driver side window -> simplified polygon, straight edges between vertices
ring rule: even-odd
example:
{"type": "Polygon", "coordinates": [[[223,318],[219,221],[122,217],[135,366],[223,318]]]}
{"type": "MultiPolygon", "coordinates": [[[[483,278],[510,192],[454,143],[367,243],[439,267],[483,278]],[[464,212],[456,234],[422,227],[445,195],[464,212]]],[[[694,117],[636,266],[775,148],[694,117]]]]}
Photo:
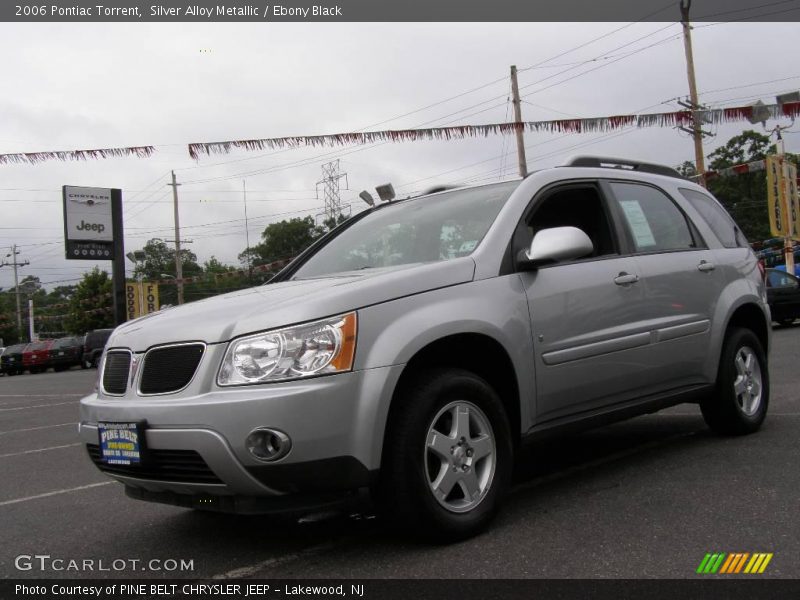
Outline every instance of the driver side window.
{"type": "Polygon", "coordinates": [[[570,185],[548,191],[544,197],[538,200],[531,214],[527,216],[524,226],[518,229],[514,245],[514,257],[521,250],[529,247],[535,234],[544,229],[567,226],[575,227],[585,232],[592,242],[594,251],[583,259],[619,254],[617,246],[600,192],[594,185],[570,185]]]}

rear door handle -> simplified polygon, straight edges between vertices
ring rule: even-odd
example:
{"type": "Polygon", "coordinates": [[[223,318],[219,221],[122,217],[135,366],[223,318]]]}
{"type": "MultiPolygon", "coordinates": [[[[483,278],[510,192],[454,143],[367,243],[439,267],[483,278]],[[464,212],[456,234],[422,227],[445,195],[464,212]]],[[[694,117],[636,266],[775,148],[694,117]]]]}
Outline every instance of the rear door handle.
{"type": "Polygon", "coordinates": [[[618,285],[628,285],[633,284],[639,281],[639,276],[635,274],[629,274],[625,272],[621,272],[618,276],[614,278],[614,283],[618,285]]]}
{"type": "Polygon", "coordinates": [[[704,260],[701,260],[697,267],[698,270],[702,272],[709,272],[714,270],[716,266],[712,263],[704,260]]]}

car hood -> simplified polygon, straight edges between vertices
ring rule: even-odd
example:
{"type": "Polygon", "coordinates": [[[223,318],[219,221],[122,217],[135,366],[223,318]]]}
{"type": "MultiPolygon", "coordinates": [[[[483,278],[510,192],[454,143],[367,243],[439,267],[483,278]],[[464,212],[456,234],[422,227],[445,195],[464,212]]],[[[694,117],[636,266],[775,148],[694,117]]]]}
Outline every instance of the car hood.
{"type": "Polygon", "coordinates": [[[109,340],[107,347],[127,347],[138,353],[156,345],[175,342],[200,341],[207,343],[224,342],[241,335],[313,320],[392,300],[398,298],[471,281],[474,275],[475,263],[470,257],[463,257],[447,261],[335,274],[327,277],[293,280],[255,287],[210,298],[157,312],[123,324],[116,329],[109,340]]]}

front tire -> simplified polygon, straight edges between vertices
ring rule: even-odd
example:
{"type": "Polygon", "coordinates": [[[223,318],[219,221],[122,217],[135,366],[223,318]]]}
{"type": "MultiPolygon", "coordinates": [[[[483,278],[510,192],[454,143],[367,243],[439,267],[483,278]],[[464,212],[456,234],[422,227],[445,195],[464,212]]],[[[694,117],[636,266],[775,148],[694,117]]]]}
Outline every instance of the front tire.
{"type": "Polygon", "coordinates": [[[406,387],[397,399],[400,404],[393,417],[385,444],[380,495],[381,504],[390,518],[406,530],[413,530],[434,541],[448,542],[473,536],[483,530],[495,515],[510,481],[513,457],[512,438],[507,416],[499,396],[486,381],[471,372],[458,369],[438,369],[422,373],[406,387]]]}
{"type": "Polygon", "coordinates": [[[725,435],[742,435],[752,433],[758,430],[766,417],[769,399],[769,376],[767,359],[759,339],[750,329],[732,328],[728,332],[723,343],[715,390],[713,394],[701,402],[701,411],[708,426],[717,433],[725,435]]]}

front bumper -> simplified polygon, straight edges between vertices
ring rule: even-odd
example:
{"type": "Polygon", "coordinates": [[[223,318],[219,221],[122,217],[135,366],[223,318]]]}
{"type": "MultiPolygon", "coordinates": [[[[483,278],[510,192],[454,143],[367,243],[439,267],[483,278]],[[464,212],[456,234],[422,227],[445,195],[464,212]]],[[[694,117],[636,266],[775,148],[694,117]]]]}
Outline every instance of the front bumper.
{"type": "MultiPolygon", "coordinates": [[[[80,438],[88,446],[98,445],[97,422],[146,422],[145,441],[147,451],[156,454],[162,451],[177,456],[176,461],[184,460],[176,451],[197,453],[214,477],[194,481],[184,473],[174,477],[169,469],[157,472],[133,467],[106,473],[125,484],[133,497],[179,504],[195,502],[182,496],[203,497],[234,497],[240,505],[246,499],[273,499],[275,507],[284,504],[280,497],[348,491],[368,486],[379,468],[383,434],[390,398],[402,368],[398,365],[283,383],[225,388],[218,388],[210,378],[198,377],[183,393],[141,397],[132,389],[123,397],[105,397],[95,394],[85,397],[80,404],[80,438]],[[245,448],[245,438],[258,426],[282,430],[291,438],[292,448],[286,456],[273,463],[260,462],[245,448]]],[[[224,501],[214,500],[215,506],[224,506],[224,501]]],[[[238,509],[232,512],[264,512],[238,509]]]]}

